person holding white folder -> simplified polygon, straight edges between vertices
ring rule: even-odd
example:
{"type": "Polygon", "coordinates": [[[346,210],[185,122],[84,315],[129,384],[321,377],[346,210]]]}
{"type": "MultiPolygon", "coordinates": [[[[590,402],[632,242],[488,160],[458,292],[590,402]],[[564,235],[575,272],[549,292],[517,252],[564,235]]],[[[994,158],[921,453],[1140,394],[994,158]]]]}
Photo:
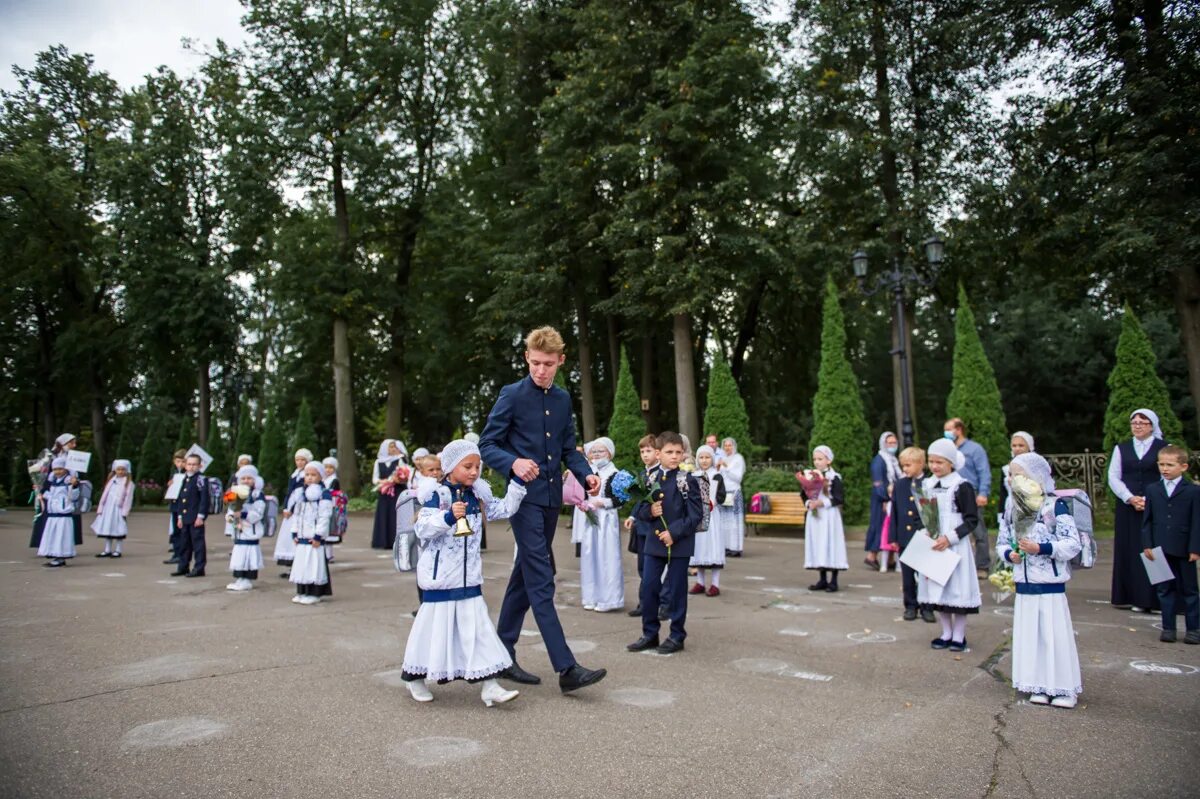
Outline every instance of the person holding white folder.
{"type": "Polygon", "coordinates": [[[923,481],[923,493],[936,499],[940,526],[931,549],[935,551],[953,550],[959,557],[958,563],[943,585],[923,573],[918,588],[918,604],[934,608],[942,627],[942,635],[930,642],[933,649],[963,652],[968,648],[965,636],[967,615],[979,613],[981,599],[972,551],[971,534],[977,528],[979,509],[975,501],[975,489],[957,472],[964,459],[952,441],[942,438],[932,443],[928,449],[928,462],[932,475],[923,481]]]}
{"type": "Polygon", "coordinates": [[[1185,478],[1190,456],[1186,449],[1176,446],[1165,446],[1157,452],[1157,468],[1163,480],[1147,486],[1141,538],[1148,573],[1155,566],[1167,565],[1170,577],[1165,573],[1158,579],[1150,575],[1162,607],[1162,630],[1160,641],[1173,644],[1177,639],[1176,612],[1183,611],[1186,627],[1185,644],[1200,645],[1200,591],[1195,563],[1200,559],[1200,488],[1185,478]]]}

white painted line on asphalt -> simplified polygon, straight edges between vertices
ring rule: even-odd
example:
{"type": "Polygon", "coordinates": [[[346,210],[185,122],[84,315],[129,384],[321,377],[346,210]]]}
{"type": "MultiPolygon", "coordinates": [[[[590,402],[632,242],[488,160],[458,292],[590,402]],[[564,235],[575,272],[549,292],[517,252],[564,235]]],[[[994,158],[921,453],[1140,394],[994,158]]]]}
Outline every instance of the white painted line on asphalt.
{"type": "Polygon", "coordinates": [[[778,635],[782,635],[798,637],[808,637],[810,633],[804,630],[796,628],[785,628],[778,631],[778,635]]]}
{"type": "Polygon", "coordinates": [[[833,676],[803,671],[797,671],[795,672],[786,673],[786,676],[790,676],[796,678],[814,681],[825,682],[829,682],[833,680],[833,676]]]}
{"type": "Polygon", "coordinates": [[[1005,606],[1006,607],[997,607],[993,609],[993,614],[1001,616],[1006,616],[1010,617],[1013,616],[1013,608],[1005,606]]]}
{"type": "Polygon", "coordinates": [[[173,585],[178,583],[178,580],[166,579],[162,580],[155,581],[159,584],[168,585],[173,585]]]}
{"type": "Polygon", "coordinates": [[[176,748],[219,737],[229,730],[229,725],[215,720],[196,717],[182,717],[184,718],[167,719],[140,725],[127,732],[121,739],[124,747],[144,749],[167,748],[176,748]]]}
{"type": "Polygon", "coordinates": [[[484,745],[479,741],[465,738],[447,737],[427,737],[429,738],[411,739],[391,746],[392,756],[415,768],[434,768],[474,758],[483,753],[484,745]]]}
{"type": "Polygon", "coordinates": [[[387,554],[379,554],[375,556],[378,559],[391,559],[393,555],[387,554]]]}
{"type": "Polygon", "coordinates": [[[763,576],[747,575],[743,577],[745,580],[754,581],[765,581],[767,578],[763,576]]]}
{"type": "Polygon", "coordinates": [[[821,608],[808,605],[800,605],[784,602],[774,602],[769,607],[792,613],[801,614],[815,614],[821,612],[821,608]]]}
{"type": "Polygon", "coordinates": [[[677,696],[674,692],[645,688],[634,687],[614,690],[607,694],[608,699],[619,704],[648,709],[655,709],[669,706],[675,702],[677,696]]]}
{"type": "Polygon", "coordinates": [[[861,589],[872,589],[874,585],[866,584],[848,584],[848,587],[852,588],[861,589]]]}
{"type": "Polygon", "coordinates": [[[896,597],[870,596],[869,601],[873,604],[891,606],[898,606],[902,605],[902,598],[896,597]]]}
{"type": "Polygon", "coordinates": [[[538,631],[522,629],[520,632],[520,636],[531,637],[537,637],[541,635],[538,631]]]}
{"type": "Polygon", "coordinates": [[[1183,676],[1197,673],[1200,669],[1195,666],[1188,665],[1140,660],[1135,660],[1130,663],[1131,668],[1142,673],[1163,674],[1177,676],[1183,676]]]}
{"type": "Polygon", "coordinates": [[[123,573],[106,573],[102,576],[112,578],[122,578],[128,576],[123,573]]]}
{"type": "Polygon", "coordinates": [[[382,584],[376,583],[363,583],[361,587],[368,588],[381,588],[386,587],[382,584]]]}
{"type": "Polygon", "coordinates": [[[864,631],[851,633],[847,635],[848,639],[861,643],[892,643],[897,640],[896,636],[886,633],[864,631]]]}

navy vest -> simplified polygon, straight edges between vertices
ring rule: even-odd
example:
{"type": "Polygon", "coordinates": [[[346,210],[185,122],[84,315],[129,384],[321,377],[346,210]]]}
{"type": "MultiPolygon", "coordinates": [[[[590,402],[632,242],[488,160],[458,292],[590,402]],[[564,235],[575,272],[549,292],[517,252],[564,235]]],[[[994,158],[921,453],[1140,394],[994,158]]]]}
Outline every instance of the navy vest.
{"type": "Polygon", "coordinates": [[[1121,458],[1121,480],[1129,491],[1135,496],[1144,496],[1148,486],[1162,479],[1157,466],[1157,453],[1167,444],[1161,439],[1153,438],[1144,458],[1138,459],[1132,438],[1118,445],[1121,458]]]}

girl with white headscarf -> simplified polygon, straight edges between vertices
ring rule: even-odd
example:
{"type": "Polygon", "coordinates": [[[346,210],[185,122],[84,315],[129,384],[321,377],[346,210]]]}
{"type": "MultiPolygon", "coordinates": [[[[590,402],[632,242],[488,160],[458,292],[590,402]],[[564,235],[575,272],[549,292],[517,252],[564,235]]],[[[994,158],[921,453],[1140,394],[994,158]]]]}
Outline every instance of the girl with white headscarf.
{"type": "Polygon", "coordinates": [[[887,571],[889,566],[890,550],[884,549],[883,534],[890,512],[892,486],[902,475],[896,454],[898,450],[898,437],[892,432],[886,431],[878,439],[878,450],[870,465],[870,473],[872,484],[870,499],[870,514],[865,543],[866,557],[864,562],[869,568],[887,571]]]}
{"type": "Polygon", "coordinates": [[[1029,693],[1031,704],[1073,708],[1083,688],[1074,633],[1064,585],[1071,577],[1070,561],[1081,551],[1082,543],[1073,518],[1066,507],[1053,497],[1054,483],[1048,462],[1034,451],[1017,455],[1010,464],[1010,474],[1026,476],[1043,486],[1044,502],[1031,528],[1019,541],[1015,536],[1011,517],[997,544],[997,555],[1012,567],[1016,591],[1013,618],[1012,653],[1012,684],[1017,691],[1029,693]]]}
{"type": "MultiPolygon", "coordinates": [[[[620,525],[617,508],[603,490],[596,496],[585,497],[594,524],[586,512],[576,509],[574,513],[573,532],[578,525],[582,527],[580,546],[581,602],[585,610],[604,612],[624,609],[624,587],[620,525]]],[[[599,477],[602,486],[606,486],[618,470],[611,461],[615,454],[615,446],[610,438],[601,437],[585,445],[585,453],[593,472],[599,477]]]]}
{"type": "Polygon", "coordinates": [[[230,569],[235,580],[226,586],[227,590],[240,592],[252,589],[264,564],[260,543],[266,531],[267,502],[262,492],[263,481],[256,467],[248,464],[240,467],[234,476],[238,485],[245,486],[249,492],[238,510],[228,507],[225,517],[226,525],[225,534],[233,540],[230,563],[230,569]]]}
{"type": "Polygon", "coordinates": [[[718,462],[718,468],[723,479],[726,493],[726,501],[718,506],[716,512],[721,515],[719,523],[723,532],[725,540],[726,555],[732,557],[742,557],[745,535],[744,505],[741,487],[746,471],[746,463],[744,458],[737,450],[737,443],[735,439],[727,437],[722,442],[724,457],[718,462]]]}
{"type": "Polygon", "coordinates": [[[286,568],[281,574],[281,578],[289,578],[295,554],[295,546],[292,535],[294,507],[294,500],[297,494],[297,488],[303,485],[305,471],[309,463],[313,461],[313,453],[305,447],[296,451],[294,457],[296,468],[289,478],[283,497],[281,508],[282,521],[280,522],[273,555],[277,564],[286,568]]]}
{"type": "Polygon", "coordinates": [[[725,564],[725,544],[721,525],[722,517],[714,510],[725,495],[723,479],[715,463],[715,451],[706,444],[696,450],[697,469],[693,475],[699,480],[707,480],[709,484],[709,502],[713,504],[710,508],[709,528],[695,536],[695,551],[688,565],[697,569],[697,581],[690,590],[690,594],[705,594],[712,597],[720,596],[719,575],[725,564]],[[706,589],[706,575],[709,583],[706,589]]]}
{"type": "Polygon", "coordinates": [[[1108,485],[1119,501],[1115,509],[1115,523],[1111,602],[1115,607],[1140,612],[1157,611],[1160,607],[1156,591],[1150,583],[1141,559],[1141,534],[1146,488],[1161,479],[1157,467],[1157,454],[1165,445],[1157,414],[1148,408],[1139,408],[1130,414],[1131,438],[1120,443],[1115,447],[1109,462],[1108,485]]]}
{"type": "Polygon", "coordinates": [[[95,556],[120,558],[122,544],[128,533],[127,518],[132,506],[134,489],[131,473],[131,464],[129,460],[119,459],[113,461],[110,472],[96,509],[96,517],[91,526],[92,531],[105,542],[105,550],[95,556]]]}
{"type": "Polygon", "coordinates": [[[833,468],[834,453],[828,446],[820,445],[813,449],[813,466],[824,477],[824,484],[817,498],[807,501],[808,510],[805,521],[805,568],[819,571],[819,582],[809,586],[809,590],[834,592],[838,591],[838,571],[849,569],[841,509],[844,503],[844,491],[841,477],[833,468]]]}
{"type": "Polygon", "coordinates": [[[394,439],[385,439],[380,446],[373,470],[372,483],[379,490],[372,533],[371,547],[375,549],[393,550],[396,536],[396,495],[403,490],[410,474],[405,462],[406,450],[403,443],[394,439]]]}

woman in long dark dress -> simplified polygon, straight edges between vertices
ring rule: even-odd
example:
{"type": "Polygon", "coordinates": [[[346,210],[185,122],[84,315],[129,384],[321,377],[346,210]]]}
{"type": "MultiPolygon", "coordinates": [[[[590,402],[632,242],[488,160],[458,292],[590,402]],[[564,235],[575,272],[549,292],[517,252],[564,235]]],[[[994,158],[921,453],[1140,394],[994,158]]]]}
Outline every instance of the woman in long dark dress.
{"type": "Polygon", "coordinates": [[[1165,446],[1157,415],[1149,409],[1141,408],[1130,414],[1132,438],[1117,445],[1112,454],[1109,466],[1108,482],[1119,503],[1115,510],[1115,527],[1111,603],[1118,608],[1144,612],[1157,611],[1160,606],[1156,591],[1150,583],[1140,556],[1142,549],[1140,532],[1142,525],[1146,487],[1161,479],[1157,467],[1157,452],[1165,446]]]}
{"type": "Polygon", "coordinates": [[[870,514],[865,543],[866,558],[864,562],[869,567],[875,569],[880,567],[879,557],[882,557],[885,565],[889,558],[889,551],[882,551],[882,532],[887,515],[891,498],[891,486],[902,476],[896,454],[898,450],[898,438],[893,432],[885,431],[878,439],[878,451],[870,465],[870,474],[872,482],[872,489],[870,497],[870,514]]]}
{"type": "MultiPolygon", "coordinates": [[[[372,482],[379,490],[374,521],[371,546],[376,549],[393,550],[396,534],[396,498],[395,493],[384,491],[382,487],[393,482],[393,474],[403,463],[406,452],[403,443],[393,439],[385,439],[380,447],[373,471],[372,482]]],[[[403,485],[396,485],[392,491],[403,490],[403,485]]]]}

